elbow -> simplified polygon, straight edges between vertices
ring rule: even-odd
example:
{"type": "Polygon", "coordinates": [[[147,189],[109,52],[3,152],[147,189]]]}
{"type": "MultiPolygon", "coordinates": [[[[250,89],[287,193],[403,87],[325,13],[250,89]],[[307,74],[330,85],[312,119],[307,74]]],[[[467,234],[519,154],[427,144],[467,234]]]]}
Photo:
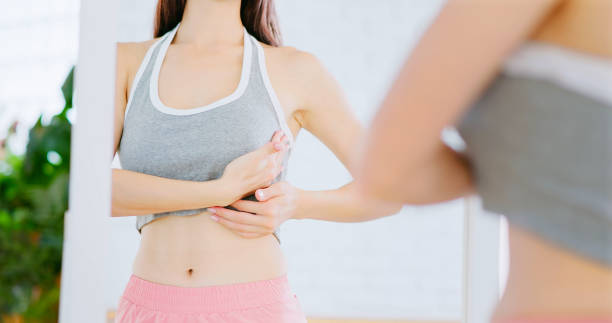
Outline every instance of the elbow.
{"type": "Polygon", "coordinates": [[[112,201],[111,208],[111,212],[110,216],[113,217],[122,217],[130,215],[125,208],[121,207],[121,205],[116,201],[112,201]]]}
{"type": "Polygon", "coordinates": [[[379,194],[382,193],[371,185],[365,185],[363,180],[357,179],[353,181],[352,192],[354,199],[352,203],[359,205],[362,212],[358,222],[368,221],[393,215],[399,213],[404,205],[399,202],[386,200],[385,198],[385,194],[379,194]]]}
{"type": "Polygon", "coordinates": [[[364,218],[368,221],[398,214],[402,209],[404,205],[403,203],[391,201],[382,200],[378,198],[371,195],[369,196],[361,195],[361,199],[363,203],[363,210],[366,210],[364,218]]]}
{"type": "Polygon", "coordinates": [[[395,215],[399,213],[402,209],[404,205],[405,204],[401,204],[394,202],[378,202],[376,207],[375,207],[377,211],[374,214],[375,217],[378,218],[386,217],[395,215]]]}
{"type": "Polygon", "coordinates": [[[390,205],[386,213],[386,216],[398,214],[403,208],[404,204],[399,204],[395,203],[391,205],[390,205]]]}
{"type": "Polygon", "coordinates": [[[120,217],[121,215],[120,211],[114,204],[116,203],[112,203],[110,215],[112,217],[120,217]]]}

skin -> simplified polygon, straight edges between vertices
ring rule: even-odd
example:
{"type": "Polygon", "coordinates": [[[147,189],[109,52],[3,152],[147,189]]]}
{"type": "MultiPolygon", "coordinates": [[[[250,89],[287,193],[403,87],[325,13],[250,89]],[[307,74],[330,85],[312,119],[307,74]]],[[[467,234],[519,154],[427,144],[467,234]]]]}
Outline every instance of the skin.
{"type": "MultiPolygon", "coordinates": [[[[446,146],[439,138],[443,128],[454,125],[494,77],[505,57],[526,40],[540,41],[612,60],[612,40],[608,31],[612,30],[612,0],[503,0],[495,1],[473,0],[450,0],[407,59],[375,118],[363,147],[356,178],[358,193],[387,201],[415,204],[425,204],[445,201],[474,194],[474,188],[470,169],[463,157],[446,146]]],[[[509,277],[505,293],[492,318],[495,323],[516,318],[531,319],[559,319],[612,318],[612,269],[596,262],[549,243],[532,233],[511,225],[509,231],[511,259],[509,277]]]]}
{"type": "MultiPolygon", "coordinates": [[[[286,272],[286,265],[278,242],[271,233],[283,222],[289,219],[324,218],[328,220],[352,222],[377,218],[398,212],[401,204],[358,198],[352,182],[338,189],[323,191],[310,191],[299,189],[284,181],[270,185],[270,181],[280,170],[280,159],[286,148],[287,137],[276,133],[270,143],[254,152],[240,157],[227,166],[221,178],[203,182],[174,180],[113,168],[112,216],[132,216],[188,208],[216,207],[207,212],[191,216],[167,216],[155,220],[142,227],[140,246],[133,267],[133,274],[157,283],[188,287],[226,284],[275,278],[286,272]],[[244,196],[256,190],[259,202],[238,201],[244,196]],[[231,212],[223,206],[232,205],[242,212],[231,212]]],[[[239,15],[240,0],[189,0],[182,22],[162,64],[159,82],[159,96],[163,103],[174,108],[186,109],[207,104],[232,93],[239,81],[242,62],[243,29],[239,15]]],[[[303,127],[321,140],[353,174],[356,168],[354,158],[365,129],[352,112],[337,83],[317,58],[311,54],[289,47],[272,47],[263,44],[268,72],[294,138],[303,127]]],[[[133,43],[118,43],[114,139],[116,152],[121,136],[126,103],[138,67],[154,40],[133,43]]]]}

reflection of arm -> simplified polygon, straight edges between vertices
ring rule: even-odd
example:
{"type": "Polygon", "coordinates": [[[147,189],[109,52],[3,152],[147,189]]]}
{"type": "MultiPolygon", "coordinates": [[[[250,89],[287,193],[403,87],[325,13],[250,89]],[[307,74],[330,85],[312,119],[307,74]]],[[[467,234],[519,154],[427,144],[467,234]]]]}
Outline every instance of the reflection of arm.
{"type": "Polygon", "coordinates": [[[466,164],[460,157],[441,142],[440,135],[444,127],[454,124],[490,81],[508,53],[526,38],[555,4],[557,0],[450,0],[424,35],[404,65],[373,122],[364,153],[359,173],[360,189],[369,194],[388,200],[418,204],[438,202],[462,196],[473,189],[466,164]]]}
{"type": "Polygon", "coordinates": [[[223,192],[226,186],[215,180],[200,182],[169,179],[121,169],[112,169],[112,210],[113,216],[127,216],[140,215],[184,209],[192,209],[216,206],[226,205],[236,200],[229,194],[223,192]]]}
{"type": "MultiPolygon", "coordinates": [[[[112,216],[123,216],[140,215],[184,209],[191,209],[207,207],[217,205],[225,205],[233,202],[232,197],[221,189],[225,185],[219,185],[218,180],[203,182],[176,180],[120,169],[112,169],[112,216]]],[[[113,155],[116,153],[122,133],[125,107],[127,102],[128,66],[139,66],[139,62],[143,57],[147,48],[143,48],[142,43],[118,43],[117,50],[116,83],[115,94],[114,131],[114,148],[113,155]]]]}
{"type": "MultiPolygon", "coordinates": [[[[304,129],[309,131],[331,150],[353,176],[355,167],[354,159],[365,130],[362,124],[355,116],[336,81],[315,56],[301,52],[299,73],[302,77],[296,81],[299,88],[301,107],[297,114],[297,118],[304,129]]],[[[297,210],[295,218],[306,218],[339,222],[356,222],[369,220],[397,213],[402,205],[380,202],[372,199],[358,198],[355,192],[353,182],[339,188],[321,191],[310,191],[300,190],[297,200],[297,210]]]]}

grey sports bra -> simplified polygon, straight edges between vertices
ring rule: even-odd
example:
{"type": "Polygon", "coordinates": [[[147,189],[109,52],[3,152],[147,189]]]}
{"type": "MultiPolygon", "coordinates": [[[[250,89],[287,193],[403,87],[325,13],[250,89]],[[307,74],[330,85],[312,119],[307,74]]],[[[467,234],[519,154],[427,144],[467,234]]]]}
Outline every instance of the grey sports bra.
{"type": "MultiPolygon", "coordinates": [[[[179,109],[166,106],[160,99],[158,93],[158,82],[159,74],[166,52],[180,24],[162,36],[149,48],[136,74],[126,107],[123,130],[118,149],[118,155],[122,169],[168,178],[195,181],[206,181],[218,178],[222,175],[225,167],[231,161],[244,154],[257,149],[269,141],[276,130],[282,129],[289,139],[290,146],[283,162],[285,168],[273,182],[284,179],[294,140],[277,97],[272,87],[267,74],[264,52],[260,43],[244,29],[244,47],[241,76],[238,86],[232,94],[209,104],[195,108],[179,109]]],[[[201,213],[205,208],[179,210],[136,216],[136,228],[141,234],[141,228],[148,223],[160,217],[171,215],[183,216],[201,213]]],[[[250,200],[256,200],[253,194],[244,198],[250,200]]]]}

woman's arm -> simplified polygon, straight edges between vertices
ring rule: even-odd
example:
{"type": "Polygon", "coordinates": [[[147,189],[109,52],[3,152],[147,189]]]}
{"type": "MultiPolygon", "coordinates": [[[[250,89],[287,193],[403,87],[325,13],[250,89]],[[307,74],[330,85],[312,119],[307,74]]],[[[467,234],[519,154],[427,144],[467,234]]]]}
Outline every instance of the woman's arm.
{"type": "Polygon", "coordinates": [[[420,41],[406,62],[374,120],[362,154],[364,159],[360,164],[357,179],[360,192],[386,200],[416,204],[432,203],[460,197],[471,192],[473,188],[467,165],[461,157],[441,142],[440,135],[444,127],[454,124],[494,76],[505,57],[534,30],[538,23],[556,4],[558,0],[507,0],[493,1],[471,0],[450,0],[420,41]]]}
{"type": "MultiPolygon", "coordinates": [[[[360,148],[360,144],[365,136],[365,129],[352,110],[339,85],[332,75],[316,57],[310,54],[302,53],[300,68],[305,91],[301,92],[302,98],[302,108],[297,112],[297,117],[302,127],[310,132],[331,150],[354,177],[357,168],[357,156],[360,148]]],[[[401,209],[401,205],[396,203],[384,203],[371,197],[359,196],[355,193],[355,186],[353,182],[349,183],[337,189],[318,191],[311,191],[301,190],[296,199],[296,210],[291,218],[298,219],[313,219],[340,222],[358,222],[370,220],[397,213],[401,209]]]]}
{"type": "MultiPolygon", "coordinates": [[[[242,237],[253,238],[272,233],[280,224],[288,219],[313,219],[338,222],[362,222],[397,213],[401,208],[402,204],[379,201],[369,196],[358,196],[352,182],[337,189],[321,191],[311,191],[299,189],[283,181],[274,184],[267,188],[257,190],[255,195],[258,201],[240,200],[230,204],[239,211],[216,207],[208,209],[217,214],[212,218],[242,237]]],[[[341,161],[351,174],[355,173],[359,145],[366,131],[350,108],[338,84],[317,58],[310,54],[299,51],[293,61],[292,75],[301,75],[293,84],[301,108],[296,113],[296,118],[301,127],[308,130],[326,145],[341,161]]]]}
{"type": "Polygon", "coordinates": [[[215,205],[226,205],[234,201],[231,197],[230,193],[223,190],[226,186],[219,180],[203,181],[205,182],[175,180],[122,169],[112,169],[112,216],[131,216],[187,209],[203,208],[215,205]]]}
{"type": "MultiPolygon", "coordinates": [[[[281,170],[282,165],[280,162],[286,147],[280,143],[286,139],[281,132],[276,132],[269,143],[254,151],[241,156],[226,166],[223,176],[218,179],[200,182],[170,179],[122,169],[112,169],[112,216],[130,216],[186,209],[202,208],[217,205],[227,205],[260,187],[268,185],[281,170]]],[[[129,67],[138,65],[148,47],[144,48],[140,43],[118,43],[117,50],[116,87],[114,126],[114,148],[113,155],[116,153],[122,133],[125,107],[127,102],[129,67]]]]}

